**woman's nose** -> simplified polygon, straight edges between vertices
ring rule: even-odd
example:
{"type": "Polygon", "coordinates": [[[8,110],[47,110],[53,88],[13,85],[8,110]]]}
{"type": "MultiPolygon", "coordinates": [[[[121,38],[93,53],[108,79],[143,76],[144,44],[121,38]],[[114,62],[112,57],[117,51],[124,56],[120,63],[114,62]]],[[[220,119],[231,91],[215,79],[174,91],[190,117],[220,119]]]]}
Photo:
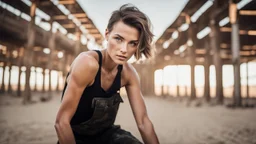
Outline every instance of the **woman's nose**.
{"type": "Polygon", "coordinates": [[[123,53],[126,53],[127,51],[127,45],[125,44],[124,43],[121,47],[120,51],[123,53]]]}

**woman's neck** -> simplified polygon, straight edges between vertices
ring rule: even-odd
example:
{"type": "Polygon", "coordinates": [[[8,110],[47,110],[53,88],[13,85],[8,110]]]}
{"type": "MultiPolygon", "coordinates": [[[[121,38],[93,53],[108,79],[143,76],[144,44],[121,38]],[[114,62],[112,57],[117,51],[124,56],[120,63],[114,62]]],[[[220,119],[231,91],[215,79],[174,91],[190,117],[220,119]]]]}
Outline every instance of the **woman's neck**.
{"type": "Polygon", "coordinates": [[[107,51],[107,49],[103,49],[105,50],[102,50],[103,59],[102,62],[102,66],[107,72],[111,72],[116,69],[116,67],[119,65],[117,64],[112,60],[107,51]]]}

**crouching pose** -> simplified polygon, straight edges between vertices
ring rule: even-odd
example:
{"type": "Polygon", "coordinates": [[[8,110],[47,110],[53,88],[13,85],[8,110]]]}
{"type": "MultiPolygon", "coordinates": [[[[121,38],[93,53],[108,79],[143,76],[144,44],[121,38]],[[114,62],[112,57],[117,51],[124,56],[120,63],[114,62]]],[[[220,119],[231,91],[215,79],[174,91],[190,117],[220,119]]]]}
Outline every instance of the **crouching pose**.
{"type": "Polygon", "coordinates": [[[58,143],[63,144],[140,144],[142,143],[129,132],[122,129],[118,126],[114,124],[119,105],[123,101],[119,93],[120,87],[125,87],[127,92],[128,97],[140,134],[145,144],[158,144],[159,142],[154,130],[153,125],[148,116],[143,98],[140,89],[140,85],[139,78],[136,71],[131,64],[127,63],[128,60],[133,54],[138,60],[143,53],[146,57],[150,57],[151,45],[153,35],[150,30],[150,22],[146,15],[134,6],[127,4],[122,6],[119,10],[114,11],[111,16],[105,33],[105,37],[108,43],[107,48],[100,51],[89,51],[80,53],[75,59],[67,76],[62,98],[62,102],[57,115],[55,127],[58,137],[58,143]]]}

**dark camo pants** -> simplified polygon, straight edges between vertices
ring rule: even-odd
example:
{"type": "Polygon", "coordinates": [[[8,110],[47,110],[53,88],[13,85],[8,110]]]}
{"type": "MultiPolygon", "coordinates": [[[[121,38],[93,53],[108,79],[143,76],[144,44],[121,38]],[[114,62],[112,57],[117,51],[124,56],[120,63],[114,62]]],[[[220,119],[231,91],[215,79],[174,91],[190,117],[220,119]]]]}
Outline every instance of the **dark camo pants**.
{"type": "Polygon", "coordinates": [[[131,133],[120,128],[120,126],[113,125],[112,127],[100,135],[98,136],[89,136],[91,137],[83,136],[75,134],[76,142],[76,144],[142,144],[138,139],[134,137],[131,133]]]}
{"type": "Polygon", "coordinates": [[[115,93],[114,95],[108,98],[100,98],[98,97],[93,99],[92,104],[94,107],[94,112],[92,117],[88,120],[80,124],[76,125],[71,125],[75,138],[77,144],[142,144],[139,140],[134,137],[131,133],[120,128],[120,126],[114,125],[113,124],[115,120],[116,116],[119,106],[120,102],[124,102],[123,101],[119,93],[115,93]]]}

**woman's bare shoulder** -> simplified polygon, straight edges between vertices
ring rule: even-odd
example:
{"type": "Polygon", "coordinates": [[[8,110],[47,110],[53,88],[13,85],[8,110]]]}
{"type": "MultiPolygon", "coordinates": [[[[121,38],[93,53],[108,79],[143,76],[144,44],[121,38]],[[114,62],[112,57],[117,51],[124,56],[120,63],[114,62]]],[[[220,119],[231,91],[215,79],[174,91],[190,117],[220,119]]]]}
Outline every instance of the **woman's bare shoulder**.
{"type": "Polygon", "coordinates": [[[98,57],[96,52],[94,51],[86,51],[88,52],[83,52],[81,53],[76,57],[71,65],[71,69],[69,70],[72,71],[76,66],[76,68],[79,67],[79,69],[93,70],[98,69],[99,65],[98,64],[98,57]]]}
{"type": "Polygon", "coordinates": [[[127,62],[128,63],[123,64],[123,71],[126,73],[136,72],[136,71],[133,65],[132,64],[127,62]]]}
{"type": "Polygon", "coordinates": [[[127,84],[128,82],[129,84],[129,81],[139,80],[137,79],[139,78],[136,70],[132,64],[130,63],[126,63],[124,64],[123,65],[122,76],[127,84]]]}

